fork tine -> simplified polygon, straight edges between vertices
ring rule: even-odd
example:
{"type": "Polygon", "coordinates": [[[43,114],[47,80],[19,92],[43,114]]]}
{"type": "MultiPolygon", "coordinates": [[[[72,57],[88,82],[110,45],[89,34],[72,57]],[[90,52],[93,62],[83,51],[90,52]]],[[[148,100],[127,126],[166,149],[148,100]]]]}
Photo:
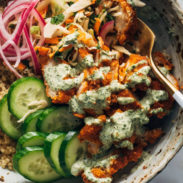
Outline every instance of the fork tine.
{"type": "MultiPolygon", "coordinates": [[[[149,64],[151,67],[153,72],[156,76],[167,89],[170,93],[172,95],[178,91],[178,89],[162,74],[157,67],[154,62],[152,58],[152,52],[154,44],[155,38],[155,36],[151,29],[145,24],[142,20],[138,19],[139,23],[139,29],[141,32],[141,33],[138,40],[141,44],[140,45],[140,54],[142,54],[149,57],[149,64]]],[[[182,100],[183,102],[183,99],[182,100]]]]}
{"type": "Polygon", "coordinates": [[[150,58],[152,50],[154,45],[155,39],[155,35],[149,27],[147,26],[146,25],[142,20],[138,19],[138,27],[140,28],[138,28],[140,32],[138,39],[138,41],[140,44],[138,45],[140,50],[140,54],[144,56],[148,56],[150,58]]]}

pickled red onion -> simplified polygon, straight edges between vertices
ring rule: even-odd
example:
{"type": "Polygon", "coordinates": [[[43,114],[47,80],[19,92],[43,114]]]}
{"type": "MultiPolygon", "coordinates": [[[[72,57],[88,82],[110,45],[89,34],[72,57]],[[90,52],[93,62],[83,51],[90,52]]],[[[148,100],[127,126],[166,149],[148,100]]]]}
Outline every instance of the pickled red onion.
{"type": "Polygon", "coordinates": [[[99,36],[101,36],[104,42],[108,47],[109,45],[106,39],[107,34],[113,31],[114,27],[114,21],[112,21],[114,20],[110,21],[103,25],[100,32],[99,36]]]}
{"type": "Polygon", "coordinates": [[[6,57],[3,52],[3,50],[1,44],[0,45],[0,55],[3,60],[5,65],[9,68],[9,70],[13,72],[17,78],[21,78],[22,77],[16,70],[8,61],[6,57]]]}
{"type": "Polygon", "coordinates": [[[39,64],[36,53],[32,44],[30,40],[29,34],[27,28],[28,27],[24,27],[24,31],[23,29],[27,42],[28,45],[32,56],[33,62],[34,67],[36,74],[41,74],[40,64],[39,64]]]}
{"type": "Polygon", "coordinates": [[[39,1],[40,0],[15,0],[11,2],[10,2],[8,6],[5,8],[4,13],[0,13],[0,38],[1,36],[0,43],[0,58],[2,58],[5,64],[17,77],[21,77],[21,75],[14,69],[20,64],[21,60],[23,60],[32,57],[32,59],[34,67],[36,73],[39,74],[41,73],[40,67],[34,47],[33,43],[37,44],[34,46],[42,46],[44,42],[43,29],[44,31],[45,21],[40,14],[35,8],[35,7],[39,1]],[[30,28],[27,23],[28,19],[30,22],[30,17],[31,17],[36,19],[41,30],[41,36],[39,40],[37,41],[32,39],[31,41],[29,31],[30,28]],[[16,27],[11,35],[8,31],[9,22],[12,21],[13,16],[14,17],[15,17],[17,22],[16,27]],[[14,67],[8,62],[13,62],[15,63],[14,67]],[[21,39],[21,45],[20,42],[20,37],[21,39]]]}

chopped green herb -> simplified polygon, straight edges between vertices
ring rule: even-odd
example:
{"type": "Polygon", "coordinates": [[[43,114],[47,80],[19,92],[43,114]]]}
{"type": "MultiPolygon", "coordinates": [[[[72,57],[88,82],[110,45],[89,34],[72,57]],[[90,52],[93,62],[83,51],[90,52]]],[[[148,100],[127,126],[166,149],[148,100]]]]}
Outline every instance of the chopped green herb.
{"type": "Polygon", "coordinates": [[[60,60],[67,60],[68,58],[71,54],[72,53],[73,53],[74,48],[70,48],[72,49],[69,49],[63,52],[56,51],[56,53],[54,55],[54,59],[56,62],[60,60]]]}
{"type": "Polygon", "coordinates": [[[51,24],[56,24],[57,25],[61,23],[64,19],[65,18],[63,14],[60,14],[51,18],[51,24]]]}
{"type": "Polygon", "coordinates": [[[90,17],[89,26],[88,25],[89,29],[93,29],[94,27],[95,22],[96,22],[95,18],[98,17],[94,14],[93,13],[90,17]]]}
{"type": "Polygon", "coordinates": [[[71,5],[75,3],[71,1],[67,3],[70,7],[71,5]]]}
{"type": "Polygon", "coordinates": [[[36,50],[36,54],[39,55],[39,50],[36,50]]]}
{"type": "Polygon", "coordinates": [[[26,67],[30,68],[29,64],[30,62],[30,60],[26,59],[24,60],[22,60],[22,62],[26,67]]]}
{"type": "Polygon", "coordinates": [[[32,26],[30,29],[30,33],[33,35],[40,35],[40,27],[38,26],[32,26]]]}
{"type": "Polygon", "coordinates": [[[65,55],[65,56],[64,60],[68,60],[68,57],[71,56],[74,50],[74,48],[70,48],[72,49],[69,49],[65,55]]]}
{"type": "Polygon", "coordinates": [[[108,13],[106,17],[106,22],[107,22],[111,21],[115,19],[112,15],[108,13]]]}
{"type": "Polygon", "coordinates": [[[10,23],[9,28],[14,29],[15,29],[16,25],[15,24],[11,24],[10,23]]]}
{"type": "Polygon", "coordinates": [[[63,60],[63,57],[62,52],[56,51],[54,55],[54,59],[56,62],[60,60],[60,59],[63,60]]]}
{"type": "Polygon", "coordinates": [[[101,48],[99,43],[98,41],[97,48],[99,51],[101,48]]]}
{"type": "Polygon", "coordinates": [[[135,4],[133,0],[127,0],[127,2],[131,5],[133,6],[131,7],[135,7],[135,4]]]}
{"type": "Polygon", "coordinates": [[[100,4],[101,0],[96,0],[96,5],[98,6],[100,4]]]}
{"type": "Polygon", "coordinates": [[[77,12],[74,12],[74,18],[76,16],[77,12]]]}

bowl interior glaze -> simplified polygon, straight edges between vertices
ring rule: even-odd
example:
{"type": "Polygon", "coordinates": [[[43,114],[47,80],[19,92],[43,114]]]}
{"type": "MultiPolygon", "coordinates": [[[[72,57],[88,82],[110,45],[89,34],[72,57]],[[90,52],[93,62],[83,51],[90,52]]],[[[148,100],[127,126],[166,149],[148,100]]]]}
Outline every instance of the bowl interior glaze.
{"type": "MultiPolygon", "coordinates": [[[[180,7],[179,1],[171,1],[164,0],[160,1],[144,1],[152,8],[147,8],[148,15],[146,16],[143,15],[142,19],[152,28],[155,33],[156,37],[156,42],[154,50],[162,51],[168,54],[172,60],[175,67],[174,74],[179,81],[181,87],[182,86],[183,80],[183,72],[181,72],[183,67],[183,47],[181,43],[183,43],[183,17],[183,13],[181,7],[183,5],[182,3],[180,7]],[[151,19],[155,18],[151,21],[148,17],[149,14],[152,15],[151,19]]],[[[183,110],[179,108],[179,107],[176,103],[173,109],[169,115],[162,120],[161,119],[161,124],[165,133],[165,135],[161,138],[159,142],[152,146],[147,149],[148,156],[129,172],[122,176],[118,175],[115,179],[114,183],[144,183],[149,181],[166,167],[167,163],[172,159],[183,145],[183,110]]],[[[142,16],[142,8],[139,12],[139,16],[142,16]]]]}

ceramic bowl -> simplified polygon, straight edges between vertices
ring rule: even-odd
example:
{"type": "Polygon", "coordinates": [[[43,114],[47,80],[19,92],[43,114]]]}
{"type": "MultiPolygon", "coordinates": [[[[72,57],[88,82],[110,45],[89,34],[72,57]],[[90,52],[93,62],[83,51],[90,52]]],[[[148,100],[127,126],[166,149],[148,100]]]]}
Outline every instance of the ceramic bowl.
{"type": "MultiPolygon", "coordinates": [[[[156,41],[155,50],[159,50],[169,54],[175,67],[174,71],[174,75],[178,78],[180,85],[183,86],[183,72],[181,72],[183,69],[183,8],[183,0],[163,0],[159,1],[153,0],[151,1],[147,0],[143,0],[147,3],[147,7],[138,10],[138,16],[142,18],[153,30],[157,36],[156,41]]],[[[167,164],[176,154],[183,145],[183,111],[175,104],[174,108],[168,116],[159,122],[163,128],[165,135],[154,145],[145,149],[148,155],[136,165],[131,164],[130,166],[124,170],[119,172],[114,178],[114,183],[144,183],[150,180],[161,171],[162,171],[167,164]]],[[[6,170],[0,169],[0,175],[5,177],[5,183],[24,183],[29,182],[19,175],[13,172],[6,170]]],[[[81,183],[83,181],[80,179],[70,179],[66,180],[57,181],[60,183],[69,183],[73,182],[77,183],[81,183]]],[[[0,4],[4,3],[4,0],[0,0],[0,4]]],[[[155,125],[158,121],[154,121],[155,125]]]]}

